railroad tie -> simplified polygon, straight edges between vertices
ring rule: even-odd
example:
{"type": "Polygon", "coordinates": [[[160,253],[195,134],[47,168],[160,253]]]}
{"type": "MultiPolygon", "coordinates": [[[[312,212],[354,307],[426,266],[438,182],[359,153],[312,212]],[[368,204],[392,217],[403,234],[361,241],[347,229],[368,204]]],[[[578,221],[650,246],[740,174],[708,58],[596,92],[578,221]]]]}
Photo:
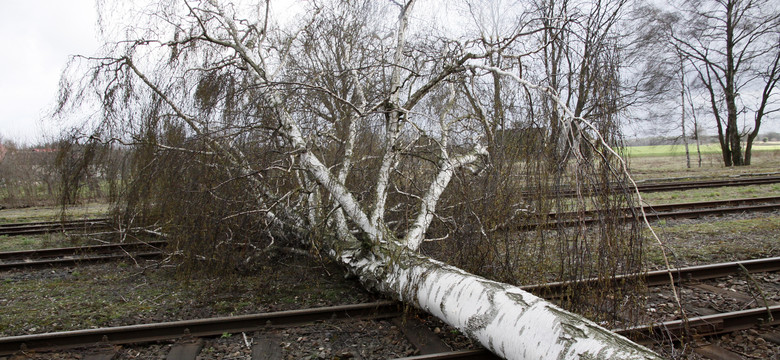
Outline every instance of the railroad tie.
{"type": "Polygon", "coordinates": [[[256,338],[257,344],[252,346],[251,360],[282,360],[282,354],[279,339],[264,336],[259,338],[256,338]]]}
{"type": "Polygon", "coordinates": [[[438,336],[427,327],[415,318],[409,317],[402,318],[398,317],[392,320],[393,323],[400,328],[408,340],[417,349],[419,354],[423,355],[447,352],[452,351],[438,336]]]}
{"type": "Polygon", "coordinates": [[[713,360],[742,360],[743,358],[737,354],[734,353],[719,346],[714,344],[702,346],[694,349],[694,352],[713,360]]]}
{"type": "Polygon", "coordinates": [[[195,360],[197,356],[200,352],[204,345],[202,339],[198,339],[193,341],[179,342],[175,344],[168,353],[165,360],[195,360]]]}

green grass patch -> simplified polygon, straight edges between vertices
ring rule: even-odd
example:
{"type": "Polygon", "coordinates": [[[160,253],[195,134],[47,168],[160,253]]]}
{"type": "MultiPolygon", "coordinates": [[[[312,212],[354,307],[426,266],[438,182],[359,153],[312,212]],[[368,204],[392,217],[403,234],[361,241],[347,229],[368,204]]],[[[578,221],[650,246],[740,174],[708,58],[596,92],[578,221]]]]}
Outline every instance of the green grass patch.
{"type": "MultiPolygon", "coordinates": [[[[693,224],[669,222],[670,225],[663,226],[657,224],[655,229],[661,238],[668,251],[669,258],[673,265],[687,265],[701,263],[733,261],[775,256],[780,256],[780,244],[778,244],[777,235],[780,231],[780,216],[767,216],[753,219],[729,220],[718,220],[711,222],[693,224]]],[[[657,243],[653,240],[648,240],[646,257],[650,266],[655,267],[663,266],[663,259],[657,243]]]]}
{"type": "MultiPolygon", "coordinates": [[[[685,149],[684,145],[648,145],[646,146],[630,146],[623,149],[629,158],[664,156],[676,156],[685,155],[685,149]]],[[[702,154],[715,154],[720,153],[720,144],[705,144],[700,147],[702,154]]],[[[696,147],[689,145],[689,152],[696,153],[696,147]]],[[[780,149],[780,144],[777,148],[780,149]]]]}
{"type": "Polygon", "coordinates": [[[108,234],[97,236],[85,236],[81,234],[64,234],[60,232],[54,232],[56,233],[28,235],[8,236],[0,236],[0,251],[15,251],[39,249],[52,248],[71,247],[89,245],[99,245],[108,242],[118,242],[118,237],[108,234]]]}
{"type": "MultiPolygon", "coordinates": [[[[630,158],[645,157],[685,156],[685,147],[682,143],[678,145],[658,145],[636,146],[627,147],[623,149],[630,158]]],[[[774,143],[769,144],[753,144],[752,152],[771,151],[775,151],[780,150],[780,144],[774,143]]],[[[700,152],[703,154],[721,154],[721,149],[720,144],[705,144],[700,146],[700,152]]],[[[697,153],[696,144],[689,144],[689,152],[693,157],[697,153]]]]}

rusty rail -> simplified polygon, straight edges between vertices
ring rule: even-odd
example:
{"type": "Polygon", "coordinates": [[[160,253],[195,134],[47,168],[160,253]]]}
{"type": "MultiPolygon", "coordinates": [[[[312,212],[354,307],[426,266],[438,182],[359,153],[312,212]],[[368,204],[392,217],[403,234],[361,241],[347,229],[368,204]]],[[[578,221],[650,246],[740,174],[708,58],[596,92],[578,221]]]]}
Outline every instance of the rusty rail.
{"type": "Polygon", "coordinates": [[[697,317],[684,320],[675,320],[646,326],[642,326],[613,330],[619,334],[625,336],[641,344],[655,343],[659,338],[667,338],[682,339],[687,329],[697,336],[713,336],[752,328],[761,325],[780,325],[780,305],[766,307],[697,317]]]}
{"type": "MultiPolygon", "coordinates": [[[[776,183],[780,182],[780,176],[764,176],[762,177],[721,179],[693,181],[677,182],[641,183],[637,185],[638,191],[647,193],[652,192],[677,191],[705,188],[724,187],[740,186],[759,185],[776,183]]],[[[556,191],[558,196],[567,197],[575,196],[577,192],[567,187],[562,187],[556,191]]],[[[523,194],[527,196],[531,195],[532,191],[524,191],[523,194]]],[[[611,189],[618,189],[619,185],[613,185],[611,189]]]]}
{"type": "Polygon", "coordinates": [[[559,297],[573,286],[592,286],[605,281],[616,283],[626,280],[636,279],[642,277],[648,286],[657,286],[669,284],[670,276],[675,282],[695,280],[706,280],[725,276],[742,271],[741,266],[753,273],[780,271],[780,257],[772,257],[759,259],[703,265],[667,270],[658,270],[645,273],[620,275],[608,280],[594,278],[575,281],[529,285],[521,286],[522,289],[545,297],[552,298],[559,297]]]}
{"type": "Polygon", "coordinates": [[[101,229],[109,227],[109,223],[107,218],[94,218],[92,219],[75,220],[19,223],[0,224],[0,236],[6,235],[7,236],[26,235],[39,234],[62,231],[85,230],[101,229]]]}

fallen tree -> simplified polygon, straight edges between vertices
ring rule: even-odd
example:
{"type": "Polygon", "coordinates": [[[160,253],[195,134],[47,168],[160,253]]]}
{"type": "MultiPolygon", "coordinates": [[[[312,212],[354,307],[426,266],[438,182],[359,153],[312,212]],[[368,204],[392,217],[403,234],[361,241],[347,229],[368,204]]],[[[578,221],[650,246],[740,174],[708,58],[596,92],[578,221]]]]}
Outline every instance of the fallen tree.
{"type": "MultiPolygon", "coordinates": [[[[278,242],[312,244],[342,262],[367,287],[428,311],[504,358],[659,358],[650,351],[516,287],[479,277],[420,254],[443,195],[457,173],[479,173],[494,162],[496,133],[508,130],[505,122],[466,112],[459,104],[469,97],[471,108],[479,110],[479,102],[458,88],[489,78],[495,86],[495,114],[503,112],[500,97],[538,89],[524,79],[496,66],[494,54],[512,51],[518,39],[535,31],[515,28],[510,34],[491,40],[489,46],[475,48],[467,41],[436,37],[426,40],[418,28],[409,45],[410,21],[415,0],[396,5],[376,6],[374,2],[329,4],[310,9],[311,16],[289,33],[273,26],[270,3],[247,7],[213,1],[163,3],[140,13],[153,14],[148,28],[119,27],[138,36],[117,42],[99,57],[82,58],[93,69],[83,83],[64,81],[60,110],[64,114],[96,95],[102,110],[94,137],[138,146],[149,162],[160,161],[159,153],[179,153],[205,164],[204,169],[222,169],[216,183],[191,183],[206,197],[230,204],[236,182],[246,207],[221,218],[222,222],[241,217],[263,225],[268,250],[278,242]],[[395,20],[382,15],[397,12],[395,20]]],[[[610,158],[604,143],[594,143],[582,118],[567,116],[556,120],[569,136],[566,147],[576,162],[592,162],[582,148],[610,158]]],[[[145,184],[129,188],[144,189],[150,181],[143,165],[138,173],[145,184]]],[[[554,98],[556,106],[566,107],[553,93],[541,88],[540,95],[554,98]]],[[[221,242],[236,241],[231,231],[221,242]]],[[[181,156],[172,167],[182,166],[181,156]]],[[[85,71],[74,65],[71,72],[85,71]]],[[[171,171],[165,165],[156,171],[171,171]]]]}

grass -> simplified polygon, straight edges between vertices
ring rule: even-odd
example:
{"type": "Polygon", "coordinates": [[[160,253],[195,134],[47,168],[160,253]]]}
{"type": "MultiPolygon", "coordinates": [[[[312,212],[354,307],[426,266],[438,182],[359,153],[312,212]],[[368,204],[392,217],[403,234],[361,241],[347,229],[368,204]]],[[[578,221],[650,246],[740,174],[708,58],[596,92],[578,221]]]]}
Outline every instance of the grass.
{"type": "Polygon", "coordinates": [[[0,236],[0,252],[27,250],[38,249],[50,247],[54,244],[62,243],[65,237],[61,234],[42,234],[40,235],[8,236],[0,236]]]}
{"type": "Polygon", "coordinates": [[[125,291],[118,291],[114,288],[104,285],[128,280],[126,273],[119,272],[98,273],[80,270],[62,274],[55,273],[58,277],[21,281],[16,281],[6,278],[0,285],[0,292],[4,295],[0,298],[5,314],[0,321],[0,327],[4,335],[86,328],[110,324],[114,321],[128,314],[143,316],[153,311],[163,297],[171,297],[164,287],[137,286],[132,293],[125,291]],[[149,299],[156,299],[157,303],[149,299]]]}
{"type": "MultiPolygon", "coordinates": [[[[777,239],[777,235],[780,231],[780,217],[768,215],[752,219],[724,220],[709,222],[699,222],[694,224],[671,221],[664,225],[656,224],[655,229],[669,251],[673,265],[685,264],[734,261],[780,255],[780,244],[777,239]]],[[[664,265],[660,250],[652,240],[646,248],[646,257],[651,267],[659,267],[664,265]]]]}
{"type": "MultiPolygon", "coordinates": [[[[657,222],[652,224],[670,253],[673,264],[690,264],[738,260],[780,255],[780,245],[776,236],[780,231],[780,216],[767,215],[745,220],[711,218],[694,223],[672,220],[657,222]]],[[[737,167],[724,167],[719,150],[703,155],[703,167],[686,168],[684,147],[660,146],[641,147],[632,150],[630,160],[632,175],[635,179],[696,179],[777,173],[780,169],[780,144],[755,144],[751,166],[737,167]]],[[[647,193],[641,195],[648,204],[680,203],[745,198],[780,196],[780,183],[739,187],[708,188],[682,191],[647,193]]],[[[659,247],[654,240],[648,243],[645,249],[649,267],[660,267],[663,263],[659,247]]]]}
{"type": "MultiPolygon", "coordinates": [[[[647,157],[658,157],[681,156],[685,155],[685,146],[681,144],[679,145],[659,145],[637,146],[633,146],[625,148],[628,156],[632,158],[647,157]]],[[[780,150],[780,143],[761,143],[753,144],[752,152],[772,151],[776,151],[780,150]]],[[[705,144],[701,145],[700,150],[702,154],[721,154],[720,144],[705,144]]],[[[689,144],[689,151],[694,157],[697,152],[695,144],[689,144]]]]}
{"type": "Polygon", "coordinates": [[[691,168],[686,168],[686,159],[684,155],[651,156],[629,156],[629,163],[632,175],[637,180],[684,179],[693,179],[734,176],[777,173],[780,169],[780,149],[770,151],[757,151],[753,153],[750,166],[730,167],[725,167],[720,153],[703,154],[701,168],[697,163],[696,155],[692,153],[691,162],[691,168]]]}
{"type": "Polygon", "coordinates": [[[89,245],[98,245],[107,242],[117,242],[118,240],[115,235],[108,234],[94,235],[90,236],[79,234],[65,234],[57,232],[56,233],[28,235],[8,236],[0,236],[0,251],[15,251],[39,249],[67,247],[89,245]]]}

